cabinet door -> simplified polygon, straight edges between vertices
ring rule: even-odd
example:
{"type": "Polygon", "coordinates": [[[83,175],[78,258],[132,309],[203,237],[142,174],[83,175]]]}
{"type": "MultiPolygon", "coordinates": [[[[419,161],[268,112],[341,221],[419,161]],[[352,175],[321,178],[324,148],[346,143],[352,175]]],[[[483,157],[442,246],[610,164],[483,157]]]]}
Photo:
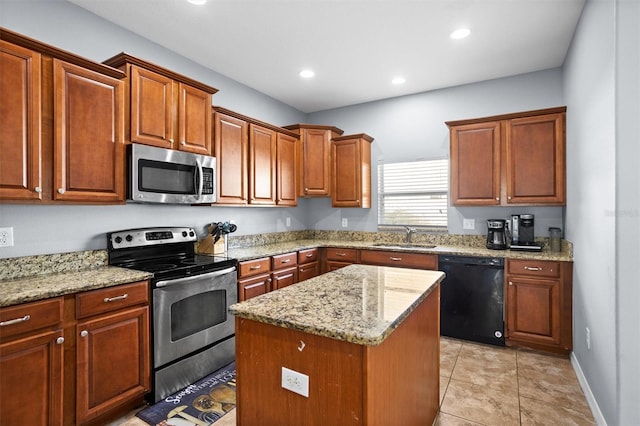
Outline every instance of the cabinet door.
{"type": "Polygon", "coordinates": [[[358,207],[360,203],[361,191],[361,177],[359,172],[360,156],[359,146],[357,140],[348,140],[333,143],[332,148],[333,179],[332,196],[332,207],[358,207]]]}
{"type": "Polygon", "coordinates": [[[276,133],[272,130],[252,124],[248,127],[250,131],[249,138],[250,162],[250,204],[267,205],[274,205],[276,202],[276,133]]]}
{"type": "Polygon", "coordinates": [[[506,142],[507,198],[507,204],[556,204],[561,205],[565,203],[565,156],[564,113],[560,113],[507,120],[506,142]]]}
{"type": "Polygon", "coordinates": [[[298,266],[298,282],[315,277],[319,275],[319,262],[315,261],[315,262],[308,263],[298,266]]]}
{"type": "Polygon", "coordinates": [[[62,425],[63,421],[63,344],[59,339],[63,339],[63,334],[61,330],[57,330],[34,335],[24,338],[0,344],[0,413],[0,419],[3,425],[21,425],[25,424],[42,425],[62,425]]]}
{"type": "Polygon", "coordinates": [[[450,130],[450,163],[451,175],[450,184],[451,201],[453,205],[500,205],[501,171],[501,121],[495,121],[491,122],[453,126],[450,130]]]}
{"type": "Polygon", "coordinates": [[[165,148],[174,148],[174,117],[173,106],[174,102],[173,85],[173,80],[169,78],[148,70],[132,65],[130,71],[130,133],[131,141],[165,148]]]}
{"type": "Polygon", "coordinates": [[[298,282],[298,270],[297,265],[293,267],[277,271],[272,273],[272,290],[280,289],[298,282]]]}
{"type": "Polygon", "coordinates": [[[54,199],[68,201],[103,202],[125,202],[125,151],[123,131],[123,100],[124,90],[122,81],[58,60],[54,60],[54,104],[55,108],[54,127],[54,199]]]}
{"type": "Polygon", "coordinates": [[[277,138],[277,205],[286,206],[297,206],[296,159],[296,147],[298,142],[296,138],[284,134],[278,133],[277,138]]]}
{"type": "Polygon", "coordinates": [[[238,280],[238,302],[243,301],[259,295],[264,294],[270,291],[272,279],[270,274],[264,274],[248,278],[238,280]]]}
{"type": "Polygon", "coordinates": [[[179,142],[178,149],[184,151],[205,155],[212,155],[211,136],[211,94],[204,91],[182,83],[178,83],[178,138],[179,142]]]}
{"type": "Polygon", "coordinates": [[[214,138],[215,148],[214,153],[217,163],[217,203],[224,204],[248,204],[248,185],[247,181],[248,175],[248,122],[220,113],[214,113],[214,138]]]}
{"type": "Polygon", "coordinates": [[[13,44],[0,40],[0,122],[0,153],[0,199],[11,199],[18,200],[41,199],[42,190],[41,173],[41,132],[40,128],[41,118],[41,58],[40,54],[13,44]]]}
{"type": "Polygon", "coordinates": [[[302,158],[301,165],[300,196],[329,196],[331,192],[330,167],[330,152],[331,146],[330,135],[330,131],[318,129],[303,129],[301,133],[301,150],[302,158]]]}
{"type": "Polygon", "coordinates": [[[114,314],[95,317],[77,324],[77,368],[76,419],[78,423],[83,423],[133,398],[140,397],[150,390],[149,309],[144,306],[118,312],[114,314]]]}
{"type": "Polygon", "coordinates": [[[507,331],[509,339],[556,346],[560,344],[560,318],[561,314],[560,299],[561,282],[557,280],[523,278],[515,276],[507,276],[507,331]]]}

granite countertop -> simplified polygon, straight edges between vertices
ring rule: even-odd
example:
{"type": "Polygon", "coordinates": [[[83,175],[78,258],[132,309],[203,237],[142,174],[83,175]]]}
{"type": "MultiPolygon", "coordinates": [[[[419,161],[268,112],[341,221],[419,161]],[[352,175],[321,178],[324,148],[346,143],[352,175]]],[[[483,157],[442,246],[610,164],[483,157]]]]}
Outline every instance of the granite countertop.
{"type": "Polygon", "coordinates": [[[374,346],[383,342],[444,278],[444,272],[368,265],[351,265],[344,268],[318,276],[288,287],[235,304],[230,307],[230,312],[239,317],[362,345],[374,346]]]}
{"type": "Polygon", "coordinates": [[[567,245],[559,252],[550,252],[546,246],[541,252],[534,252],[503,250],[492,250],[476,246],[417,243],[408,248],[400,243],[381,246],[379,242],[363,241],[342,241],[315,239],[304,239],[239,248],[229,248],[226,254],[229,257],[244,261],[286,253],[312,248],[325,247],[361,249],[372,249],[390,251],[423,253],[441,255],[455,255],[538,260],[565,261],[573,261],[571,251],[567,245]]]}
{"type": "Polygon", "coordinates": [[[8,306],[75,293],[144,280],[152,277],[150,273],[109,266],[100,266],[94,268],[21,277],[0,281],[0,307],[8,306]]]}

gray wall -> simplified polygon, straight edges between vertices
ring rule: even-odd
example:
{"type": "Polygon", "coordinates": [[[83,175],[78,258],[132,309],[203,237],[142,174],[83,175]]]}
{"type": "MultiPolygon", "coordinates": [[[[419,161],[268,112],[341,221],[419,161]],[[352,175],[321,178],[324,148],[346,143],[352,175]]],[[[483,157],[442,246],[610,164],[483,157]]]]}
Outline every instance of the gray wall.
{"type": "MultiPolygon", "coordinates": [[[[372,147],[372,183],[377,183],[377,163],[384,162],[412,161],[422,159],[449,158],[449,134],[445,121],[488,116],[512,112],[554,107],[564,105],[562,97],[562,74],[560,68],[510,77],[374,102],[309,114],[309,122],[334,125],[344,130],[345,134],[365,132],[375,138],[372,147]]],[[[513,213],[531,213],[535,215],[535,235],[547,237],[550,226],[563,228],[563,207],[518,208],[514,207],[459,207],[449,209],[449,232],[456,234],[487,234],[486,219],[495,218],[507,218],[513,213]],[[476,219],[476,229],[472,231],[462,229],[463,219],[476,219]]],[[[326,214],[325,203],[320,200],[313,200],[312,225],[315,229],[337,228],[341,218],[346,217],[360,230],[375,230],[377,223],[377,197],[374,196],[371,210],[339,209],[326,214]]]]}
{"type": "Polygon", "coordinates": [[[637,24],[640,20],[637,2],[622,0],[588,0],[564,67],[564,94],[568,109],[567,148],[569,153],[567,171],[569,191],[566,212],[566,235],[574,244],[574,357],[598,406],[596,419],[611,425],[636,425],[640,417],[639,400],[640,318],[638,314],[639,293],[638,286],[640,251],[638,246],[640,238],[638,122],[639,82],[639,32],[637,24]],[[591,349],[586,346],[586,327],[591,330],[591,349]]]}

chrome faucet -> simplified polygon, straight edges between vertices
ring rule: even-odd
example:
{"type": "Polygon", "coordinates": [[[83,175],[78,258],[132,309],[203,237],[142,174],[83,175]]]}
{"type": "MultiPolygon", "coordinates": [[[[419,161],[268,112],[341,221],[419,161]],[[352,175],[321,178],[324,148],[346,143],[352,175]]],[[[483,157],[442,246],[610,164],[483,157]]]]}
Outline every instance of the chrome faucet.
{"type": "Polygon", "coordinates": [[[404,227],[406,230],[406,237],[405,242],[408,244],[410,244],[412,239],[412,234],[416,232],[417,230],[418,229],[407,226],[404,226],[404,227]]]}

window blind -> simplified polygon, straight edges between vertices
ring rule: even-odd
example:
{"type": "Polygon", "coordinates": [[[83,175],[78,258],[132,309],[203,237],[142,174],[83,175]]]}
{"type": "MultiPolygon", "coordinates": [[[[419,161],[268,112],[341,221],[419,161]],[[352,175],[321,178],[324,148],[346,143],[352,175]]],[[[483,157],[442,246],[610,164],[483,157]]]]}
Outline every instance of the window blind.
{"type": "Polygon", "coordinates": [[[402,225],[433,228],[447,228],[448,187],[448,160],[444,159],[382,164],[378,165],[378,202],[378,226],[401,226],[402,225]]]}

